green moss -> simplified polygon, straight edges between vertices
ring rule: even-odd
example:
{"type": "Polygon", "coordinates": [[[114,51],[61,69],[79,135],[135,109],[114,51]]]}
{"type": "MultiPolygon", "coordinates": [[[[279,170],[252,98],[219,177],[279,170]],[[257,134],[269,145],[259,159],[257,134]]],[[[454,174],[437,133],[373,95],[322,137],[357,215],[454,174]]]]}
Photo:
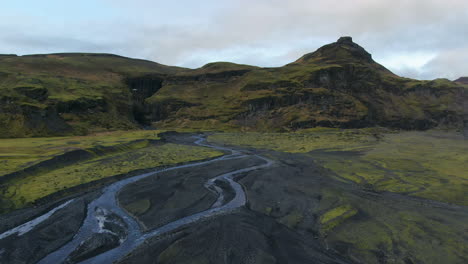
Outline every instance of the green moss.
{"type": "Polygon", "coordinates": [[[106,130],[135,129],[136,125],[131,117],[131,97],[129,89],[124,81],[126,77],[139,76],[147,73],[166,74],[173,73],[183,70],[182,68],[170,67],[151,62],[103,54],[53,54],[55,55],[27,56],[2,58],[0,62],[0,72],[2,77],[0,81],[1,100],[9,103],[0,105],[1,112],[16,115],[15,119],[20,118],[19,122],[0,116],[0,122],[5,124],[0,130],[0,137],[45,136],[79,134],[106,130]],[[60,123],[60,117],[67,119],[63,122],[69,125],[72,129],[56,128],[67,126],[58,124],[51,125],[50,123],[60,123]],[[32,112],[41,118],[36,117],[30,121],[32,112]],[[66,113],[53,113],[55,108],[66,113]],[[68,112],[70,106],[79,109],[68,112]],[[88,104],[81,102],[93,102],[88,104]]]}
{"type": "Polygon", "coordinates": [[[222,144],[247,146],[287,152],[309,153],[311,157],[324,166],[334,172],[338,179],[355,182],[375,191],[388,191],[402,193],[462,205],[468,205],[468,201],[464,198],[468,184],[468,170],[466,166],[468,159],[468,144],[461,134],[440,131],[418,132],[386,133],[381,129],[342,130],[318,129],[313,129],[295,133],[221,133],[210,136],[209,141],[222,144]]]}
{"type": "Polygon", "coordinates": [[[459,233],[463,220],[458,221],[453,219],[449,220],[450,225],[444,223],[424,216],[417,212],[402,211],[395,213],[388,213],[378,217],[375,212],[371,213],[374,218],[360,221],[349,221],[343,224],[343,228],[329,234],[328,241],[339,241],[353,246],[349,249],[349,253],[366,263],[377,263],[379,260],[376,253],[380,253],[380,257],[384,256],[389,260],[393,259],[395,263],[406,263],[402,261],[404,258],[411,259],[415,263],[463,263],[463,257],[468,252],[463,237],[459,233]]]}
{"type": "Polygon", "coordinates": [[[329,232],[337,226],[342,223],[347,219],[357,214],[357,209],[352,207],[351,205],[341,205],[341,206],[331,209],[325,212],[320,218],[321,228],[321,232],[324,234],[329,232]]]}
{"type": "MultiPolygon", "coordinates": [[[[136,127],[131,111],[132,97],[125,80],[129,77],[139,77],[146,75],[171,76],[163,82],[163,86],[146,101],[150,106],[145,109],[161,106],[161,102],[169,107],[152,115],[156,126],[170,129],[240,131],[289,131],[317,125],[337,127],[357,126],[369,120],[394,125],[401,121],[401,127],[410,127],[419,121],[439,120],[448,113],[458,116],[463,110],[461,100],[456,100],[461,93],[460,86],[447,80],[419,81],[402,78],[394,75],[378,64],[365,60],[339,45],[329,45],[324,49],[304,56],[296,62],[277,68],[262,68],[225,62],[210,63],[198,69],[192,70],[166,66],[150,62],[103,54],[59,54],[2,58],[0,68],[0,89],[5,100],[21,106],[24,113],[19,114],[19,122],[0,116],[0,123],[4,123],[8,129],[0,130],[0,135],[10,137],[50,135],[54,133],[77,134],[107,130],[132,129],[136,127]],[[97,101],[98,109],[84,108],[72,113],[58,113],[67,128],[59,131],[50,125],[33,126],[28,114],[32,107],[37,112],[58,105],[70,106],[93,100],[97,101]],[[47,91],[47,99],[29,98],[21,89],[28,88],[37,91],[47,91]],[[351,82],[346,81],[349,75],[353,78],[351,82]],[[164,118],[158,115],[163,112],[164,118]]],[[[13,109],[1,110],[7,113],[18,113],[13,109]]]]}
{"type": "Polygon", "coordinates": [[[228,62],[213,62],[207,64],[200,68],[193,70],[187,70],[179,73],[178,76],[190,76],[197,75],[210,74],[223,72],[227,71],[231,71],[250,70],[255,69],[258,67],[247,65],[239,64],[228,62]]]}
{"type": "Polygon", "coordinates": [[[111,176],[128,173],[136,170],[153,168],[163,166],[169,166],[181,163],[210,158],[222,155],[222,153],[209,148],[172,144],[158,145],[160,146],[145,145],[115,153],[111,153],[110,155],[98,156],[94,159],[76,163],[68,166],[50,171],[46,171],[23,178],[10,180],[5,186],[3,193],[4,198],[13,202],[15,208],[20,208],[33,201],[58,191],[111,176]]]}
{"type": "Polygon", "coordinates": [[[383,263],[381,262],[404,264],[410,261],[414,263],[464,263],[468,251],[464,234],[467,218],[466,214],[458,210],[454,210],[441,206],[419,206],[419,203],[411,202],[406,203],[401,200],[374,199],[374,196],[361,195],[338,188],[324,186],[321,190],[322,196],[318,210],[322,212],[319,221],[320,233],[326,245],[339,251],[360,263],[383,263]],[[351,212],[356,217],[348,217],[347,212],[351,212]]]}
{"type": "Polygon", "coordinates": [[[56,137],[32,138],[0,139],[0,162],[2,169],[0,172],[0,176],[14,172],[69,151],[80,149],[87,149],[96,146],[112,146],[142,139],[158,139],[157,134],[163,131],[149,131],[139,130],[137,131],[120,131],[97,133],[92,135],[84,136],[56,137]]]}
{"type": "Polygon", "coordinates": [[[259,133],[255,132],[239,133],[220,133],[209,136],[208,140],[212,142],[232,145],[249,146],[258,148],[273,149],[278,151],[303,153],[315,150],[340,151],[346,151],[367,149],[376,142],[376,138],[365,130],[351,130],[321,129],[319,128],[295,133],[259,133]]]}
{"type": "Polygon", "coordinates": [[[324,213],[320,218],[320,222],[323,224],[330,222],[330,221],[348,214],[350,214],[351,211],[353,215],[357,213],[357,210],[350,205],[343,205],[338,207],[337,207],[330,210],[324,213]]]}

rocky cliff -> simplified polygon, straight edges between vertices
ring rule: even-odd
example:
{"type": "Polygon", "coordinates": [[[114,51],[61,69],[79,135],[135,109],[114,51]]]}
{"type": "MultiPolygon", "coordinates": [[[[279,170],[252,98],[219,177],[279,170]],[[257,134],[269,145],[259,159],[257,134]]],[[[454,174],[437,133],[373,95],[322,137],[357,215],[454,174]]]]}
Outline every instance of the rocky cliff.
{"type": "Polygon", "coordinates": [[[262,68],[225,62],[210,63],[198,69],[188,69],[166,66],[152,62],[105,54],[59,54],[24,56],[0,56],[0,136],[5,137],[80,134],[98,130],[126,129],[152,125],[159,128],[174,129],[190,129],[286,131],[317,126],[344,127],[386,126],[407,129],[427,129],[439,126],[462,127],[464,111],[463,104],[467,102],[467,88],[460,81],[454,82],[444,79],[421,81],[399,77],[374,61],[371,55],[349,37],[342,37],[337,42],[326,45],[282,67],[272,68],[262,68]]]}
{"type": "Polygon", "coordinates": [[[223,78],[208,78],[213,72],[209,67],[178,73],[164,82],[160,90],[146,101],[155,109],[169,102],[177,100],[178,106],[171,109],[165,108],[163,118],[153,119],[157,127],[173,127],[217,129],[233,129],[274,131],[286,131],[317,126],[338,127],[350,127],[383,126],[407,129],[427,129],[442,125],[462,127],[463,103],[466,99],[466,89],[458,84],[445,79],[439,79],[431,81],[418,81],[397,76],[373,60],[371,55],[349,37],[342,37],[337,42],[321,47],[317,51],[305,55],[293,63],[277,68],[253,68],[241,65],[221,63],[216,68],[216,74],[223,78]]]}

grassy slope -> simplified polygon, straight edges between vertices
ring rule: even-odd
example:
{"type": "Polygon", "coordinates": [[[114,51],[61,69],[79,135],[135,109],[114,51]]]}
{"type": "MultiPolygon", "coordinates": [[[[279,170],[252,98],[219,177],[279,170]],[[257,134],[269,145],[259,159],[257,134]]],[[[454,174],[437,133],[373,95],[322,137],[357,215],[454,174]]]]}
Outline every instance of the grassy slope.
{"type": "Polygon", "coordinates": [[[60,54],[14,57],[0,57],[0,87],[2,107],[0,111],[0,135],[4,137],[49,136],[54,134],[84,134],[90,131],[125,129],[136,127],[132,110],[132,93],[123,80],[127,77],[140,77],[150,74],[164,75],[161,89],[139,98],[145,105],[139,105],[145,116],[150,115],[158,128],[205,130],[287,131],[317,126],[342,127],[359,127],[375,125],[423,129],[433,127],[440,123],[460,126],[460,120],[463,110],[463,94],[468,94],[461,85],[447,80],[420,81],[398,77],[371,59],[365,50],[353,43],[339,43],[328,44],[313,53],[307,54],[293,63],[277,68],[262,68],[225,62],[210,63],[198,69],[191,70],[166,66],[151,62],[110,55],[84,54],[60,54]]]}
{"type": "Polygon", "coordinates": [[[2,163],[8,165],[8,172],[14,171],[53,157],[68,151],[78,149],[84,149],[90,152],[90,148],[98,146],[113,146],[114,151],[94,153],[93,158],[75,162],[54,169],[45,168],[37,173],[11,179],[2,185],[0,189],[1,211],[5,212],[26,206],[38,199],[57,192],[82,184],[117,175],[125,174],[136,170],[147,169],[215,157],[223,154],[207,148],[173,144],[166,144],[154,145],[146,139],[156,139],[157,131],[134,131],[130,132],[121,132],[103,133],[92,136],[78,137],[14,139],[0,139],[2,150],[7,150],[9,154],[2,157],[2,163]]]}
{"type": "Polygon", "coordinates": [[[223,62],[208,64],[199,69],[189,71],[181,72],[175,75],[172,80],[167,81],[163,87],[155,94],[146,100],[150,104],[155,105],[160,104],[164,105],[175,99],[182,102],[189,103],[192,107],[182,107],[176,114],[172,113],[168,119],[157,123],[157,127],[168,127],[181,129],[204,130],[210,130],[212,129],[225,130],[235,129],[239,127],[229,121],[242,111],[239,99],[239,93],[238,76],[232,78],[224,77],[229,79],[229,84],[216,78],[211,79],[204,76],[236,71],[249,70],[256,69],[256,67],[223,62]]]}
{"type": "Polygon", "coordinates": [[[75,133],[85,133],[89,131],[112,129],[125,129],[136,128],[130,117],[131,94],[124,82],[124,78],[150,73],[171,74],[183,69],[166,66],[151,62],[104,54],[53,54],[47,55],[12,57],[0,57],[0,100],[3,104],[0,110],[0,137],[42,136],[54,134],[75,133]],[[56,124],[44,124],[46,121],[35,124],[28,119],[38,119],[55,115],[60,115],[51,122],[56,124]],[[39,113],[39,117],[33,117],[29,115],[39,113]],[[66,124],[59,126],[63,120],[66,124]],[[57,106],[63,110],[56,110],[57,106]]]}
{"type": "MultiPolygon", "coordinates": [[[[398,77],[380,65],[371,60],[364,60],[348,50],[347,46],[331,44],[288,65],[276,68],[255,68],[244,66],[249,72],[239,76],[227,77],[223,79],[203,78],[213,70],[208,67],[199,69],[190,73],[182,72],[164,84],[161,90],[146,101],[154,104],[166,102],[170,97],[190,104],[175,110],[166,118],[155,125],[165,127],[228,130],[238,129],[258,131],[287,131],[305,127],[312,127],[317,125],[354,127],[375,124],[408,128],[425,128],[433,126],[439,122],[451,123],[459,126],[459,120],[449,121],[443,119],[463,112],[460,94],[462,87],[458,84],[442,79],[431,81],[420,81],[398,77]],[[197,74],[203,81],[186,78],[197,74]]],[[[219,64],[215,72],[229,72],[232,68],[241,69],[243,65],[219,64]]]]}
{"type": "MultiPolygon", "coordinates": [[[[227,81],[210,80],[202,82],[187,81],[183,82],[169,82],[157,93],[146,101],[153,103],[159,103],[170,98],[175,98],[195,105],[190,107],[180,109],[167,120],[157,123],[158,126],[170,127],[225,130],[232,130],[241,128],[251,130],[281,130],[287,123],[306,121],[316,116],[319,120],[335,118],[329,115],[321,115],[319,109],[302,109],[302,105],[283,106],[280,110],[281,119],[279,124],[275,124],[275,120],[269,121],[267,117],[262,120],[255,120],[253,124],[238,122],[238,116],[249,111],[249,102],[282,100],[291,96],[298,97],[305,95],[339,97],[343,97],[342,101],[356,106],[360,115],[365,114],[365,108],[362,104],[351,97],[341,93],[334,92],[324,88],[318,87],[313,88],[305,87],[303,83],[309,75],[322,69],[326,69],[334,65],[309,65],[305,66],[297,65],[289,65],[281,68],[273,68],[253,69],[244,75],[231,78],[227,81]]],[[[189,74],[182,72],[176,76],[181,77],[189,74]]]]}

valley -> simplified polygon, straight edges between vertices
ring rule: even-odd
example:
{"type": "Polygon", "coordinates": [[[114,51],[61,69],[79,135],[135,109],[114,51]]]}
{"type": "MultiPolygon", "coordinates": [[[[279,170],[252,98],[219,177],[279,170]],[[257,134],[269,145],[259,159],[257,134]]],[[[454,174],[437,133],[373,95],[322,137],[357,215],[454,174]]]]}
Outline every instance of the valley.
{"type": "MultiPolygon", "coordinates": [[[[71,263],[103,263],[110,260],[120,263],[146,263],[155,258],[160,263],[222,263],[227,260],[237,263],[278,263],[286,260],[290,263],[380,263],[387,260],[396,263],[436,263],[447,260],[451,263],[464,263],[467,252],[464,224],[468,218],[463,192],[466,188],[465,157],[466,144],[459,133],[439,131],[423,132],[397,132],[384,129],[339,130],[324,128],[294,133],[207,133],[208,143],[203,143],[203,138],[196,134],[161,132],[156,135],[167,144],[182,145],[194,148],[212,148],[223,156],[206,157],[202,162],[192,161],[183,165],[151,170],[147,173],[130,173],[105,184],[105,188],[76,189],[73,195],[63,194],[39,205],[0,215],[3,233],[21,223],[32,220],[57,206],[63,206],[42,222],[23,233],[13,233],[0,239],[3,262],[26,263],[71,263]],[[430,156],[431,164],[419,151],[454,157],[437,160],[430,156]],[[404,176],[403,171],[429,176],[418,176],[416,181],[404,176]],[[393,151],[386,144],[392,145],[399,152],[389,156],[381,151],[393,151]],[[431,142],[432,152],[421,146],[421,142],[431,142]],[[414,160],[417,164],[394,161],[396,157],[406,160],[414,160]],[[407,191],[416,186],[425,189],[418,192],[407,191]],[[445,174],[435,172],[440,169],[451,169],[445,174]],[[24,241],[28,241],[28,246],[16,247],[24,241]]],[[[158,150],[159,143],[150,147],[158,150]]],[[[157,156],[153,156],[152,161],[160,160],[157,156]]]]}
{"type": "Polygon", "coordinates": [[[452,81],[447,79],[417,80],[398,76],[374,60],[371,54],[349,37],[343,37],[281,67],[261,67],[225,62],[213,62],[196,69],[168,66],[154,62],[101,53],[66,53],[0,56],[0,263],[28,264],[39,263],[139,263],[181,264],[376,263],[413,264],[468,263],[468,240],[466,226],[468,219],[468,88],[465,77],[452,81]]]}

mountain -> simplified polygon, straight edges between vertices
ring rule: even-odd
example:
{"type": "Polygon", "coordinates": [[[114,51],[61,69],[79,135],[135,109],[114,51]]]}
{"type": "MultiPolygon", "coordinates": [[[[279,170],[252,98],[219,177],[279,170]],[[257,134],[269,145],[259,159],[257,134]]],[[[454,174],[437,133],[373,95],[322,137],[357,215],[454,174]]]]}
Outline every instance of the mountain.
{"type": "Polygon", "coordinates": [[[145,101],[150,119],[156,121],[156,126],[216,129],[240,128],[246,130],[284,131],[317,126],[342,127],[361,127],[378,125],[408,129],[426,129],[442,124],[459,126],[461,122],[462,101],[466,98],[465,89],[447,79],[439,79],[432,81],[418,81],[397,76],[373,60],[372,56],[348,37],[343,37],[336,42],[320,48],[316,51],[305,55],[293,63],[277,68],[250,68],[245,66],[229,64],[230,68],[220,71],[228,64],[219,64],[216,73],[198,70],[178,73],[166,80],[160,90],[145,101]]]}
{"type": "Polygon", "coordinates": [[[422,81],[399,77],[373,60],[371,55],[349,37],[342,37],[337,42],[326,45],[285,66],[273,68],[263,68],[226,62],[210,63],[198,69],[189,69],[166,66],[152,62],[105,54],[57,54],[24,56],[0,55],[0,134],[4,137],[80,134],[98,130],[126,129],[148,125],[168,129],[196,129],[262,131],[286,131],[318,126],[351,128],[350,127],[382,126],[406,129],[428,129],[440,125],[458,127],[463,126],[463,102],[467,101],[466,87],[446,79],[422,81]]]}
{"type": "Polygon", "coordinates": [[[468,84],[468,77],[461,77],[456,80],[453,82],[464,84],[468,84]]]}

